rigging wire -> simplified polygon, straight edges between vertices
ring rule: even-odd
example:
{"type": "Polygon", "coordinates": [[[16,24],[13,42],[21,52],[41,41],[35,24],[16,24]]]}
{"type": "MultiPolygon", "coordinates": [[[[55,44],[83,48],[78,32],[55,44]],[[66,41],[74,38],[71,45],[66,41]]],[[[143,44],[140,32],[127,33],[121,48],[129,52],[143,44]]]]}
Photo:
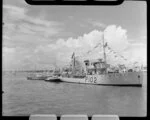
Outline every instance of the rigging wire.
{"type": "Polygon", "coordinates": [[[79,55],[75,57],[84,57],[93,52],[97,47],[101,46],[102,48],[102,43],[98,43],[95,47],[94,46],[92,50],[89,50],[83,54],[79,56],[79,55]]]}
{"type": "MultiPolygon", "coordinates": [[[[108,50],[107,55],[111,55],[110,54],[113,53],[112,55],[114,55],[114,58],[120,58],[126,61],[128,60],[123,56],[119,54],[119,53],[115,51],[109,46],[107,42],[106,42],[104,47],[107,48],[107,52],[108,50]]],[[[98,43],[98,44],[94,46],[92,50],[89,50],[81,55],[75,56],[78,57],[84,57],[88,55],[93,52],[96,48],[101,47],[103,46],[101,42],[98,43]]],[[[133,64],[132,62],[131,64],[133,64]]]]}

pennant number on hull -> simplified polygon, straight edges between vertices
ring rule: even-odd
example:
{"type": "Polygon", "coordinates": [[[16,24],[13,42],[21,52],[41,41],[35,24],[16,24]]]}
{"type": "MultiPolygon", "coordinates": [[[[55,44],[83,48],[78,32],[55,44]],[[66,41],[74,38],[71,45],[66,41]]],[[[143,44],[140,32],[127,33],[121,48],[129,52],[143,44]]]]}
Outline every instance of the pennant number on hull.
{"type": "Polygon", "coordinates": [[[97,83],[97,77],[93,76],[87,77],[86,75],[85,79],[85,83],[97,83]]]}

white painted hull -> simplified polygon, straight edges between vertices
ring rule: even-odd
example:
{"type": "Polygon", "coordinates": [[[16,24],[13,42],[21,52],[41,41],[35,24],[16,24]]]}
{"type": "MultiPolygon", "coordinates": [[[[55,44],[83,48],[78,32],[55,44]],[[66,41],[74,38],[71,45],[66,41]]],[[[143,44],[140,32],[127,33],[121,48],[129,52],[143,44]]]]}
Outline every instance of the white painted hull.
{"type": "Polygon", "coordinates": [[[78,83],[91,84],[112,85],[125,85],[129,86],[127,85],[132,86],[132,85],[135,86],[133,85],[138,86],[142,86],[143,77],[143,73],[141,72],[129,72],[125,73],[112,73],[100,75],[88,75],[84,78],[78,78],[60,77],[61,81],[66,82],[78,83]]]}

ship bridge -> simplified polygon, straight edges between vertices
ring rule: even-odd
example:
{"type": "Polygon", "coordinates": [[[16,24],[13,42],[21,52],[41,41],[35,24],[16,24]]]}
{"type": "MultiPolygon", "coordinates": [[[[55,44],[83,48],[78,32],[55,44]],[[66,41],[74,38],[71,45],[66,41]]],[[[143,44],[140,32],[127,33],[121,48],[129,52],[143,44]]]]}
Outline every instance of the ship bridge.
{"type": "Polygon", "coordinates": [[[93,61],[87,60],[84,61],[86,68],[86,73],[89,74],[102,74],[107,73],[107,69],[109,65],[105,63],[102,59],[99,59],[95,60],[91,60],[93,61]]]}

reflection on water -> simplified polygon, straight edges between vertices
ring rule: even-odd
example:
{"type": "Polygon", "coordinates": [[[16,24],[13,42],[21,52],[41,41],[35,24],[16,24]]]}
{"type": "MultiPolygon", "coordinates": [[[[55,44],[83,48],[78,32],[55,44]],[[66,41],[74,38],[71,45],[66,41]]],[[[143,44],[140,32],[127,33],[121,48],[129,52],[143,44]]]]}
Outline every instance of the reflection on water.
{"type": "Polygon", "coordinates": [[[31,114],[54,114],[58,115],[65,114],[86,114],[90,115],[97,114],[116,114],[120,116],[146,116],[147,96],[146,87],[147,73],[144,73],[144,87],[126,87],[110,86],[90,85],[84,84],[62,83],[56,83],[58,84],[42,81],[26,80],[26,73],[17,73],[15,74],[3,74],[3,92],[4,90],[3,97],[3,116],[27,116],[31,114]]]}

